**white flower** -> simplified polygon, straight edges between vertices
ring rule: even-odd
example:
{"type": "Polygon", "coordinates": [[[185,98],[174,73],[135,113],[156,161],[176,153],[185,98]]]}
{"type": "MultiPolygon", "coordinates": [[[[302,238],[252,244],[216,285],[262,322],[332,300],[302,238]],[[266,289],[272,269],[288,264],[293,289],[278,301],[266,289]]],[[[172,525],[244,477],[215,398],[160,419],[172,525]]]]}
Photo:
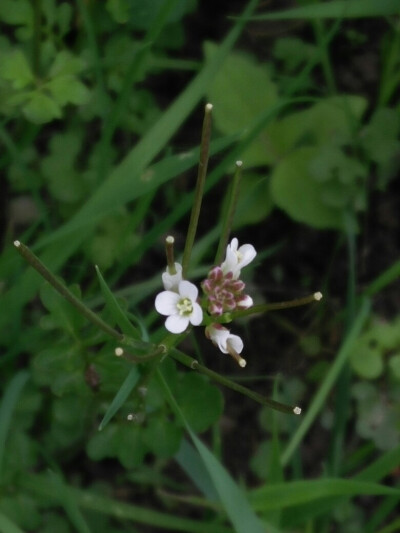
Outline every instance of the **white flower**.
{"type": "Polygon", "coordinates": [[[174,264],[176,272],[175,274],[169,274],[169,268],[167,267],[166,271],[162,275],[162,279],[163,285],[165,290],[169,291],[178,292],[178,287],[181,280],[182,282],[182,266],[178,263],[175,262],[174,264]]]}
{"type": "Polygon", "coordinates": [[[206,336],[220,349],[222,353],[231,355],[238,363],[242,367],[246,367],[246,360],[240,357],[240,353],[242,352],[244,345],[242,339],[238,336],[230,333],[228,329],[219,324],[215,323],[206,327],[205,332],[206,336]]]}
{"type": "Polygon", "coordinates": [[[237,308],[242,309],[246,309],[253,306],[253,299],[248,295],[243,295],[242,297],[237,300],[236,304],[237,308]]]}
{"type": "Polygon", "coordinates": [[[228,272],[232,272],[233,276],[233,279],[238,279],[241,269],[246,266],[254,259],[256,255],[256,251],[254,247],[250,244],[246,244],[238,248],[238,239],[235,237],[227,247],[225,261],[221,264],[221,268],[225,276],[228,272]]]}
{"type": "Polygon", "coordinates": [[[164,291],[158,294],[155,301],[156,310],[163,315],[168,316],[165,323],[166,329],[172,333],[177,334],[182,333],[188,327],[189,322],[193,325],[200,325],[203,318],[203,312],[200,306],[196,301],[198,294],[198,290],[196,286],[188,281],[184,280],[179,282],[177,292],[169,290],[164,291]]]}

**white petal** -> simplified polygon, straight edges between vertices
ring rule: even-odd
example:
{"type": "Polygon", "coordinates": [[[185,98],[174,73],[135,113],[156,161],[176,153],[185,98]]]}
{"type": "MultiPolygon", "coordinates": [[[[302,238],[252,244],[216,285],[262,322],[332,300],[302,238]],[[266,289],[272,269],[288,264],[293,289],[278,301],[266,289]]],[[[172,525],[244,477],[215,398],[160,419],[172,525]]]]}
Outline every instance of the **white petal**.
{"type": "Polygon", "coordinates": [[[200,306],[200,305],[195,302],[193,304],[193,309],[192,313],[190,317],[190,322],[195,326],[200,325],[202,321],[203,317],[203,312],[200,306]]]}
{"type": "Polygon", "coordinates": [[[174,292],[170,291],[163,291],[156,296],[155,303],[155,307],[157,311],[161,314],[166,316],[175,314],[177,311],[177,304],[180,298],[178,294],[174,292]]]}
{"type": "Polygon", "coordinates": [[[162,278],[163,284],[165,290],[170,290],[176,292],[178,292],[179,283],[182,279],[182,266],[178,263],[174,263],[176,271],[176,274],[170,274],[167,267],[166,271],[162,274],[162,278]]]}
{"type": "Polygon", "coordinates": [[[241,267],[242,268],[247,265],[256,257],[257,253],[253,245],[249,244],[244,244],[246,245],[242,245],[239,249],[238,252],[242,257],[240,261],[239,259],[239,263],[241,267]]]}
{"type": "Polygon", "coordinates": [[[198,290],[196,286],[192,283],[186,280],[184,280],[179,283],[179,292],[181,296],[181,297],[185,297],[189,298],[192,302],[195,302],[197,298],[198,294],[198,290]]]}
{"type": "Polygon", "coordinates": [[[237,353],[241,353],[243,349],[244,345],[242,340],[239,336],[235,335],[231,334],[233,335],[229,335],[227,342],[228,347],[231,346],[237,353]]]}
{"type": "Polygon", "coordinates": [[[165,323],[165,325],[166,329],[172,333],[177,334],[182,333],[187,327],[189,323],[189,318],[176,314],[168,317],[165,323]]]}
{"type": "Polygon", "coordinates": [[[232,251],[232,252],[236,252],[238,248],[238,240],[237,238],[233,238],[231,241],[230,245],[228,245],[232,251]]]}
{"type": "Polygon", "coordinates": [[[238,302],[237,301],[237,305],[239,308],[246,309],[252,306],[253,304],[253,299],[248,295],[246,295],[245,298],[244,298],[238,302]]]}

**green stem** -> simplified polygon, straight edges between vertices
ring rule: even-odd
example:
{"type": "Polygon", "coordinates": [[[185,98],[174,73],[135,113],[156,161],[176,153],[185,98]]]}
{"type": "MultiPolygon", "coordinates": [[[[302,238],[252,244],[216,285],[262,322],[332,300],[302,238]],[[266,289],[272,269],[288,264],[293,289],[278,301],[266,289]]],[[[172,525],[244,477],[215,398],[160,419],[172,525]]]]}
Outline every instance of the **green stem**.
{"type": "Polygon", "coordinates": [[[323,37],[327,33],[321,20],[316,20],[313,25],[317,40],[320,50],[320,59],[326,82],[330,93],[332,94],[336,93],[336,89],[335,78],[333,73],[332,66],[329,56],[329,48],[328,50],[329,42],[323,37]]]}
{"type": "Polygon", "coordinates": [[[231,314],[232,319],[250,315],[291,308],[306,305],[313,302],[318,301],[322,298],[322,294],[320,292],[316,292],[311,295],[301,298],[293,300],[273,303],[267,304],[262,304],[256,305],[244,310],[236,311],[231,314]]]}
{"type": "Polygon", "coordinates": [[[32,251],[25,245],[18,241],[14,241],[14,245],[22,257],[45,279],[68,301],[84,316],[90,321],[106,333],[121,342],[126,341],[126,337],[103,321],[99,316],[84,305],[82,301],[77,298],[74,294],[70,292],[68,288],[55,277],[32,251]]]}
{"type": "Polygon", "coordinates": [[[237,161],[231,189],[230,191],[228,205],[223,220],[221,235],[214,264],[219,265],[222,261],[223,255],[226,248],[232,226],[234,216],[238,199],[242,165],[242,161],[237,161]]]}
{"type": "Polygon", "coordinates": [[[194,200],[184,250],[182,264],[182,274],[185,279],[194,242],[201,206],[208,163],[211,132],[211,118],[212,104],[206,104],[202,132],[198,172],[194,200]]]}
{"type": "MultiPolygon", "coordinates": [[[[337,381],[335,400],[335,404],[334,423],[330,445],[329,474],[333,476],[338,475],[342,459],[346,428],[350,406],[351,368],[347,361],[343,367],[337,381]]],[[[356,240],[351,217],[347,215],[345,221],[348,261],[347,303],[346,310],[346,322],[345,327],[346,333],[350,330],[353,325],[355,317],[356,299],[356,240]]]]}
{"type": "Polygon", "coordinates": [[[42,9],[41,4],[41,0],[35,0],[33,7],[33,26],[32,53],[32,69],[37,78],[40,74],[40,55],[41,33],[41,11],[42,9]]]}
{"type": "Polygon", "coordinates": [[[224,386],[242,394],[261,404],[282,412],[290,414],[300,414],[301,409],[295,406],[286,405],[261,395],[213,371],[202,365],[196,360],[190,357],[176,349],[172,349],[169,353],[169,355],[182,364],[193,370],[195,370],[207,376],[216,382],[224,386]]]}

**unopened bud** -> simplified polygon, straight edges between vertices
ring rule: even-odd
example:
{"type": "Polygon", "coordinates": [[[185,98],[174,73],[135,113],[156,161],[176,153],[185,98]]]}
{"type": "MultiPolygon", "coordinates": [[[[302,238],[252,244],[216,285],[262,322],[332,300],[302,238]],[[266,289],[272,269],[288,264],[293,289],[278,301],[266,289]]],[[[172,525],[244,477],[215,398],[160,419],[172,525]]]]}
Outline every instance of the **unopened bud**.
{"type": "Polygon", "coordinates": [[[315,294],[314,292],[314,296],[313,294],[315,300],[318,301],[320,301],[321,300],[323,296],[321,292],[316,292],[315,294]]]}
{"type": "Polygon", "coordinates": [[[118,346],[115,350],[115,355],[119,357],[123,355],[124,351],[123,348],[119,347],[118,346]]]}
{"type": "Polygon", "coordinates": [[[301,414],[302,410],[300,407],[296,406],[295,408],[294,406],[293,412],[294,414],[299,415],[301,414]]]}

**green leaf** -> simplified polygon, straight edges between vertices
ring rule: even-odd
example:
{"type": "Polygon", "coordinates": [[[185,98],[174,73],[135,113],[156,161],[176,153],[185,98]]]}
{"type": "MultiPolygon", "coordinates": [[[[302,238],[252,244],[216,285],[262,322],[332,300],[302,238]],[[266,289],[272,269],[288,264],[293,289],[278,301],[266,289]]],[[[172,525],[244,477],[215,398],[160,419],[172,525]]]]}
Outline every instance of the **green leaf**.
{"type": "Polygon", "coordinates": [[[316,148],[303,147],[295,151],[274,168],[271,178],[271,193],[275,203],[291,217],[295,220],[320,229],[343,229],[342,211],[324,204],[322,200],[324,189],[323,184],[315,182],[310,173],[310,165],[318,153],[316,148]]]}
{"type": "Polygon", "coordinates": [[[386,165],[399,152],[400,148],[399,134],[400,132],[400,121],[398,115],[393,109],[385,108],[380,108],[373,114],[369,123],[363,130],[361,138],[361,142],[366,152],[366,154],[370,159],[379,164],[386,165]]]}
{"type": "Polygon", "coordinates": [[[262,487],[251,492],[251,502],[256,510],[264,512],[273,509],[278,509],[307,503],[328,497],[335,496],[353,497],[363,495],[395,495],[400,496],[400,490],[398,489],[370,482],[346,479],[333,479],[297,481],[268,485],[262,487]]]}
{"type": "Polygon", "coordinates": [[[54,134],[49,143],[49,153],[41,159],[41,170],[47,182],[50,193],[58,201],[68,204],[73,204],[78,203],[87,192],[87,185],[81,172],[78,172],[76,168],[76,160],[82,146],[83,138],[82,133],[74,129],[70,129],[66,133],[54,134]]]}
{"type": "Polygon", "coordinates": [[[0,480],[1,478],[1,472],[5,450],[7,436],[10,428],[11,422],[16,405],[16,404],[29,377],[29,374],[25,371],[21,371],[16,374],[10,382],[5,390],[0,407],[0,480]]]}
{"type": "Polygon", "coordinates": [[[121,425],[118,429],[116,437],[116,455],[123,466],[128,469],[133,468],[141,464],[147,450],[143,438],[143,430],[142,426],[131,423],[127,423],[126,425],[121,425]]]}
{"type": "Polygon", "coordinates": [[[383,367],[382,353],[380,347],[376,343],[374,335],[364,334],[354,345],[350,359],[350,362],[353,369],[360,377],[367,379],[374,379],[378,377],[382,374],[384,366],[383,367]]]}
{"type": "Polygon", "coordinates": [[[159,416],[152,415],[149,419],[147,426],[144,431],[143,439],[150,451],[152,451],[157,457],[164,458],[168,458],[173,456],[178,451],[182,436],[182,430],[174,424],[163,414],[159,416]]]}
{"type": "Polygon", "coordinates": [[[39,91],[30,92],[30,98],[27,104],[22,107],[22,111],[28,120],[35,124],[43,124],[51,121],[55,119],[61,118],[62,115],[60,106],[50,97],[39,91]]]}
{"type": "Polygon", "coordinates": [[[10,82],[13,88],[17,90],[25,88],[25,87],[34,82],[34,76],[24,53],[20,50],[15,50],[15,51],[5,54],[0,58],[0,77],[10,82]]]}
{"type": "Polygon", "coordinates": [[[102,431],[126,401],[138,382],[140,377],[139,371],[136,366],[132,368],[109,406],[99,426],[99,431],[102,431]]]}
{"type": "Polygon", "coordinates": [[[84,380],[85,362],[82,354],[77,347],[72,346],[68,343],[67,345],[61,345],[43,350],[37,354],[33,360],[33,375],[36,383],[49,386],[55,395],[61,396],[67,393],[78,393],[87,387],[84,380]]]}
{"type": "Polygon", "coordinates": [[[0,529],[1,533],[24,533],[16,524],[5,515],[1,512],[0,513],[0,529]]]}
{"type": "MultiPolygon", "coordinates": [[[[62,329],[75,339],[84,323],[85,323],[85,318],[80,314],[78,310],[74,307],[53,288],[47,281],[40,289],[40,297],[43,304],[52,316],[54,326],[58,327],[62,329]]],[[[81,292],[79,286],[75,286],[68,288],[72,293],[79,298],[81,297],[81,292]]]]}
{"type": "Polygon", "coordinates": [[[241,181],[240,188],[240,192],[234,216],[233,227],[236,229],[247,225],[259,223],[269,215],[273,208],[273,203],[270,192],[269,182],[266,177],[262,177],[250,174],[246,172],[241,181]]]}
{"type": "Polygon", "coordinates": [[[391,371],[394,377],[398,380],[400,380],[400,354],[395,354],[390,356],[390,359],[388,364],[391,371]]]}
{"type": "Polygon", "coordinates": [[[80,81],[75,76],[67,75],[61,75],[63,76],[58,76],[46,83],[46,87],[52,95],[54,99],[60,106],[64,106],[69,103],[77,105],[82,105],[88,102],[90,95],[89,89],[80,81]]]}
{"type": "Polygon", "coordinates": [[[399,7],[398,0],[338,0],[308,5],[289,10],[258,15],[251,18],[255,20],[286,20],[303,18],[308,19],[341,18],[355,18],[374,17],[394,15],[399,13],[399,7]]]}
{"type": "Polygon", "coordinates": [[[84,61],[79,57],[73,55],[67,50],[61,50],[56,56],[48,73],[48,78],[55,78],[59,76],[71,76],[76,74],[80,72],[84,69],[85,65],[84,61]]]}
{"type": "Polygon", "coordinates": [[[140,338],[140,333],[137,328],[133,326],[115,298],[108,286],[102,275],[98,266],[95,266],[96,271],[99,281],[102,293],[108,307],[115,321],[118,325],[123,333],[136,339],[140,338]]]}
{"type": "Polygon", "coordinates": [[[124,0],[107,0],[106,4],[106,8],[112,16],[117,23],[124,24],[129,20],[131,8],[131,3],[124,0]]]}
{"type": "Polygon", "coordinates": [[[182,411],[185,418],[193,430],[197,432],[203,432],[219,419],[223,411],[223,398],[222,394],[218,388],[208,382],[204,377],[194,373],[185,373],[178,384],[177,390],[175,388],[177,400],[181,406],[182,411]]]}
{"type": "MultiPolygon", "coordinates": [[[[218,73],[208,91],[209,100],[214,104],[213,115],[216,126],[224,134],[236,133],[245,129],[262,113],[267,109],[272,107],[277,101],[277,89],[270,76],[266,66],[257,65],[251,57],[236,53],[231,53],[218,73]]],[[[254,166],[270,163],[273,158],[270,148],[268,131],[266,129],[242,156],[247,168],[254,166]]],[[[205,43],[205,53],[207,62],[212,62],[217,55],[219,49],[214,43],[205,43]]]]}

